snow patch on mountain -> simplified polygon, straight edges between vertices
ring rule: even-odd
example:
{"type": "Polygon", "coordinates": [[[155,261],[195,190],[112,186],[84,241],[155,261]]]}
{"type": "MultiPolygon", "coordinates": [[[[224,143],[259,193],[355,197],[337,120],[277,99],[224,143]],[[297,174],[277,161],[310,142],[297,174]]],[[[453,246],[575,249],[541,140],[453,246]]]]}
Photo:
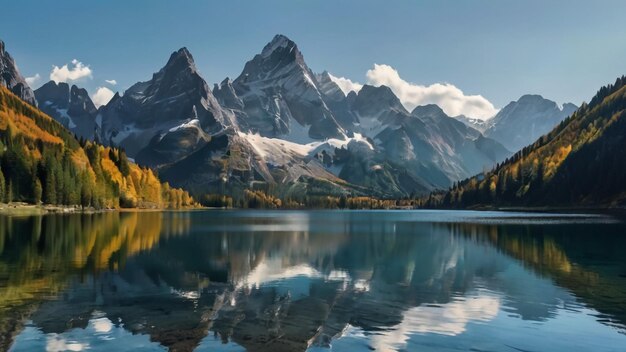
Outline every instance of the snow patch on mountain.
{"type": "Polygon", "coordinates": [[[68,125],[69,129],[73,129],[76,128],[77,125],[76,125],[71,117],[68,113],[68,109],[56,109],[60,116],[68,120],[68,125]]]}
{"type": "Polygon", "coordinates": [[[246,140],[254,149],[257,155],[270,164],[279,166],[287,164],[295,158],[302,158],[312,156],[324,150],[331,151],[335,149],[347,148],[350,143],[360,143],[370,150],[374,150],[374,146],[364,137],[356,132],[353,137],[344,140],[332,138],[325,141],[319,141],[303,144],[287,141],[282,139],[266,137],[256,134],[238,132],[238,136],[246,140]]]}
{"type": "Polygon", "coordinates": [[[248,141],[256,151],[258,155],[268,161],[272,160],[276,161],[280,159],[284,159],[284,156],[299,156],[303,157],[308,155],[311,149],[310,144],[300,144],[276,138],[263,137],[257,134],[238,132],[238,135],[248,141]]]}
{"type": "Polygon", "coordinates": [[[144,132],[144,130],[140,128],[137,128],[135,124],[131,124],[133,125],[128,125],[124,126],[122,131],[117,132],[117,134],[111,137],[111,141],[116,145],[119,145],[128,138],[134,135],[144,132]]]}
{"type": "Polygon", "coordinates": [[[169,132],[174,132],[181,129],[190,128],[196,128],[201,129],[201,125],[199,120],[196,118],[184,123],[180,125],[173,127],[169,129],[169,132]]]}
{"type": "Polygon", "coordinates": [[[350,138],[347,138],[344,140],[333,138],[327,140],[322,142],[315,142],[307,144],[315,149],[317,149],[321,146],[327,145],[334,148],[339,148],[339,149],[347,147],[351,142],[362,143],[371,150],[374,150],[374,146],[360,133],[354,133],[354,137],[350,138]]]}

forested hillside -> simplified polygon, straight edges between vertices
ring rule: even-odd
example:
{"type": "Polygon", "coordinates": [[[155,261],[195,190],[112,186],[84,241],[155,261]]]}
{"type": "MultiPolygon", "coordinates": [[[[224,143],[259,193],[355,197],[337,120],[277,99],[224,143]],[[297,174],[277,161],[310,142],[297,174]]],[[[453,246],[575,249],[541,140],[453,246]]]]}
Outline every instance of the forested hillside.
{"type": "Polygon", "coordinates": [[[66,205],[79,205],[97,208],[139,207],[144,208],[179,208],[193,205],[194,201],[187,192],[173,188],[161,183],[156,175],[149,168],[142,168],[129,161],[123,150],[103,146],[94,142],[79,140],[59,123],[19,98],[4,87],[0,87],[0,202],[10,202],[14,201],[66,205]]]}
{"type": "Polygon", "coordinates": [[[493,170],[457,183],[447,191],[432,194],[421,204],[425,207],[521,206],[617,206],[624,205],[626,200],[626,77],[622,76],[613,84],[601,88],[589,104],[585,104],[553,130],[503,163],[497,166],[493,170]]]}

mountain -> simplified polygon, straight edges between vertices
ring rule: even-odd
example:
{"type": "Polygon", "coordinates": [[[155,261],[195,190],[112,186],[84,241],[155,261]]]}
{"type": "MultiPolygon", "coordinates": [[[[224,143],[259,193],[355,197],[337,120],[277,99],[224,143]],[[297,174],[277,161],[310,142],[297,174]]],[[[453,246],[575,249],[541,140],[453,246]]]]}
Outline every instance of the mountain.
{"type": "Polygon", "coordinates": [[[34,93],[20,73],[11,55],[6,51],[4,42],[0,39],[0,86],[6,87],[12,92],[23,100],[34,106],[37,106],[37,102],[34,93]]]}
{"type": "MultiPolygon", "coordinates": [[[[384,160],[404,169],[418,183],[425,189],[448,187],[453,181],[467,177],[506,158],[510,153],[497,142],[483,137],[481,133],[448,116],[437,105],[419,106],[410,114],[389,88],[385,86],[376,87],[365,85],[356,95],[350,94],[347,99],[352,96],[349,110],[355,117],[356,121],[352,130],[371,140],[379,160],[384,160]]],[[[412,192],[405,189],[406,194],[412,192]]]]}
{"type": "Polygon", "coordinates": [[[492,119],[488,120],[488,126],[485,130],[485,135],[500,142],[508,149],[513,151],[517,151],[533,142],[538,138],[551,130],[563,120],[574,112],[578,108],[573,104],[567,103],[561,108],[554,102],[544,98],[539,95],[524,95],[518,101],[514,101],[510,103],[501,110],[492,119]]]}
{"type": "Polygon", "coordinates": [[[584,104],[568,118],[564,120],[554,129],[517,153],[493,170],[460,182],[447,192],[432,194],[424,206],[435,207],[510,206],[563,206],[567,207],[584,206],[622,206],[626,204],[626,169],[623,162],[626,157],[626,77],[622,76],[613,84],[601,88],[588,105],[584,104]]]}
{"type": "Polygon", "coordinates": [[[128,160],[124,152],[118,149],[105,147],[94,142],[77,140],[74,135],[59,123],[41,111],[30,105],[4,87],[0,87],[0,202],[8,202],[17,201],[33,203],[91,206],[97,208],[138,207],[147,208],[155,208],[191,206],[194,202],[187,192],[171,188],[166,184],[162,184],[152,170],[140,167],[128,160]]]}
{"type": "Polygon", "coordinates": [[[412,116],[417,117],[424,123],[428,132],[425,139],[432,147],[436,151],[435,162],[448,176],[451,182],[463,178],[465,174],[474,174],[479,171],[489,167],[504,159],[512,153],[499,142],[484,136],[477,130],[468,126],[445,114],[439,106],[435,105],[417,106],[412,112],[412,116]]]}
{"type": "Polygon", "coordinates": [[[73,85],[71,87],[66,83],[63,82],[57,83],[52,80],[35,90],[35,95],[39,103],[39,107],[42,111],[61,123],[65,127],[80,137],[91,140],[95,138],[96,128],[95,118],[97,114],[97,110],[86,90],[73,85]]]}
{"type": "Polygon", "coordinates": [[[310,70],[296,44],[284,36],[278,35],[245,65],[242,74],[234,80],[227,78],[210,89],[197,71],[191,54],[184,48],[172,54],[167,64],[148,81],[135,84],[122,95],[117,95],[96,114],[100,140],[109,145],[121,147],[140,164],[157,169],[166,181],[195,193],[241,194],[246,189],[262,189],[292,199],[306,195],[374,195],[387,198],[426,193],[436,188],[447,187],[454,181],[471,175],[509,156],[504,147],[432,107],[417,109],[414,114],[409,113],[389,88],[366,86],[358,93],[344,94],[327,71],[317,75],[310,70]]]}
{"type": "Polygon", "coordinates": [[[294,142],[303,143],[330,138],[344,138],[345,134],[324,100],[324,95],[320,90],[316,77],[305,62],[302,54],[295,43],[283,35],[277,35],[263,48],[262,52],[246,63],[242,72],[232,83],[236,93],[243,102],[243,110],[246,115],[245,131],[267,137],[275,137],[294,142]]]}
{"type": "Polygon", "coordinates": [[[116,94],[107,105],[101,108],[96,119],[100,127],[100,140],[107,144],[122,147],[132,157],[136,157],[143,148],[150,147],[144,153],[146,158],[154,158],[160,155],[166,156],[164,162],[170,162],[185,154],[202,146],[206,141],[204,136],[198,129],[208,133],[215,133],[221,131],[232,123],[232,114],[222,108],[197,70],[193,58],[185,47],[171,54],[166,65],[149,80],[137,83],[124,92],[123,96],[116,94]],[[161,143],[165,135],[169,133],[179,134],[185,130],[186,141],[181,144],[161,143]]]}
{"type": "Polygon", "coordinates": [[[172,54],[166,65],[148,81],[135,84],[121,96],[117,95],[99,111],[96,119],[100,124],[100,139],[107,144],[121,147],[140,164],[158,169],[161,176],[175,186],[181,186],[197,194],[216,193],[242,194],[243,190],[252,187],[274,187],[280,185],[280,191],[289,192],[292,186],[303,187],[313,181],[321,183],[328,192],[342,194],[347,191],[343,188],[355,189],[325,169],[318,159],[309,152],[317,146],[326,143],[321,141],[314,145],[295,144],[285,140],[266,137],[252,133],[251,120],[245,109],[244,101],[236,92],[232,81],[227,79],[215,86],[214,95],[197,71],[191,54],[184,48],[172,54]]]}

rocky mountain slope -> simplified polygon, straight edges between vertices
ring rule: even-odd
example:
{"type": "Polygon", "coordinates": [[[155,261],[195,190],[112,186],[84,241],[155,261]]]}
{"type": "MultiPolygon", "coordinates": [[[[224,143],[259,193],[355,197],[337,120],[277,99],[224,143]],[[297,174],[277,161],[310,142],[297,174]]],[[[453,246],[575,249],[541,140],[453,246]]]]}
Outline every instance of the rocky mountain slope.
{"type": "Polygon", "coordinates": [[[15,62],[9,53],[5,49],[5,43],[0,39],[0,85],[6,87],[13,93],[25,101],[32,105],[37,106],[37,102],[34,93],[20,73],[15,62]]]}
{"type": "Polygon", "coordinates": [[[277,35],[263,48],[262,52],[246,63],[242,72],[232,83],[234,90],[243,103],[243,110],[246,114],[246,126],[242,125],[247,132],[257,133],[267,137],[276,137],[290,141],[302,143],[329,138],[341,138],[346,135],[337,122],[332,112],[326,104],[315,75],[307,65],[302,54],[295,43],[283,35],[277,35]]]}
{"type": "Polygon", "coordinates": [[[524,95],[518,100],[510,103],[497,113],[498,114],[487,122],[488,126],[485,130],[485,135],[500,142],[508,149],[514,151],[519,150],[533,142],[538,138],[551,130],[563,120],[574,112],[578,108],[573,104],[567,103],[560,107],[554,102],[544,98],[539,95],[524,95]]]}
{"type": "Polygon", "coordinates": [[[207,84],[199,74],[191,55],[185,47],[171,55],[166,65],[149,80],[137,83],[124,92],[123,96],[116,94],[106,106],[102,107],[96,119],[100,127],[102,141],[125,148],[129,155],[135,156],[150,144],[148,153],[164,156],[164,163],[174,161],[180,156],[200,147],[206,142],[206,138],[198,129],[210,133],[218,133],[232,124],[230,114],[223,109],[212,94],[207,84]],[[170,133],[175,133],[186,139],[179,144],[163,143],[163,137],[170,133]]]}

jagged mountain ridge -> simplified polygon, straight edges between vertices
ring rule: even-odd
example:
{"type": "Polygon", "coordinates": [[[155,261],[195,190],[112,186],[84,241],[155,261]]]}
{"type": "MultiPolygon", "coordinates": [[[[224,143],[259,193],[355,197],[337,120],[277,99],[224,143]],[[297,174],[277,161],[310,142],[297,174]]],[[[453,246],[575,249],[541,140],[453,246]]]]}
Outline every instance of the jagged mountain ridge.
{"type": "Polygon", "coordinates": [[[352,187],[325,169],[317,158],[302,150],[310,147],[298,145],[296,152],[278,150],[275,145],[288,142],[264,137],[250,133],[249,122],[240,97],[236,95],[232,82],[227,79],[215,87],[215,96],[199,75],[190,53],[184,48],[172,54],[167,64],[148,81],[138,83],[127,90],[122,96],[117,95],[97,114],[101,124],[101,140],[125,148],[129,155],[141,164],[160,169],[162,176],[174,185],[180,185],[199,193],[228,191],[235,192],[254,186],[256,182],[270,185],[300,182],[307,178],[325,181],[332,188],[352,187]],[[273,149],[271,154],[267,148],[273,149]]]}
{"type": "Polygon", "coordinates": [[[352,100],[350,109],[358,121],[353,128],[373,140],[385,159],[397,165],[401,165],[417,178],[425,180],[430,188],[445,187],[463,175],[470,175],[493,164],[509,155],[508,151],[498,143],[482,136],[480,132],[465,125],[448,116],[436,105],[419,106],[409,113],[389,88],[384,86],[376,87],[365,85],[352,100]]]}
{"type": "Polygon", "coordinates": [[[58,121],[65,127],[80,137],[91,140],[95,139],[96,133],[96,125],[95,121],[97,113],[97,109],[91,99],[87,91],[74,85],[70,87],[69,84],[62,82],[57,83],[52,80],[35,90],[35,95],[39,104],[39,108],[44,112],[58,121]]]}
{"type": "MultiPolygon", "coordinates": [[[[424,107],[409,113],[389,88],[366,86],[358,93],[343,94],[328,72],[313,74],[295,43],[284,36],[278,35],[245,65],[241,75],[234,80],[225,79],[211,90],[199,73],[188,50],[183,48],[173,53],[163,68],[154,74],[151,79],[131,86],[123,95],[117,94],[96,112],[95,126],[73,131],[82,136],[96,130],[94,138],[106,144],[122,148],[139,163],[157,169],[174,185],[200,192],[230,192],[252,187],[271,189],[282,194],[298,192],[367,195],[394,197],[424,193],[437,188],[446,187],[454,181],[494,164],[508,153],[500,144],[461,124],[433,107],[424,107]]],[[[51,91],[67,89],[67,85],[49,83],[39,91],[53,114],[68,127],[78,124],[73,116],[64,120],[65,108],[76,100],[86,115],[93,116],[92,104],[77,87],[68,94],[51,91]]]]}
{"type": "MultiPolygon", "coordinates": [[[[210,91],[201,78],[197,78],[203,87],[201,95],[215,101],[214,110],[226,117],[216,129],[208,128],[199,119],[176,115],[175,122],[133,133],[132,141],[137,144],[137,134],[144,140],[143,146],[135,149],[122,145],[139,163],[162,168],[162,175],[175,185],[202,192],[216,192],[231,188],[240,189],[262,183],[279,186],[284,190],[306,179],[326,182],[338,193],[357,190],[362,193],[390,197],[427,192],[432,189],[449,186],[456,179],[467,177],[507,156],[508,152],[496,142],[482,137],[481,133],[454,120],[444,114],[434,118],[409,113],[389,88],[367,86],[358,93],[343,94],[328,72],[316,75],[310,70],[296,44],[284,36],[278,35],[246,64],[240,76],[233,80],[226,78],[210,91]]],[[[188,65],[182,65],[180,76],[189,78],[185,71],[197,72],[188,51],[183,49],[173,54],[167,65],[149,81],[132,86],[122,97],[116,96],[100,113],[106,117],[111,107],[129,105],[117,102],[127,96],[145,98],[144,87],[158,84],[160,72],[173,71],[171,62],[182,53],[188,65]]],[[[119,144],[122,140],[102,119],[103,140],[119,144]]],[[[130,125],[126,118],[126,130],[137,130],[137,125],[130,125]]],[[[140,106],[135,115],[146,114],[142,110],[151,108],[140,106]]]]}

